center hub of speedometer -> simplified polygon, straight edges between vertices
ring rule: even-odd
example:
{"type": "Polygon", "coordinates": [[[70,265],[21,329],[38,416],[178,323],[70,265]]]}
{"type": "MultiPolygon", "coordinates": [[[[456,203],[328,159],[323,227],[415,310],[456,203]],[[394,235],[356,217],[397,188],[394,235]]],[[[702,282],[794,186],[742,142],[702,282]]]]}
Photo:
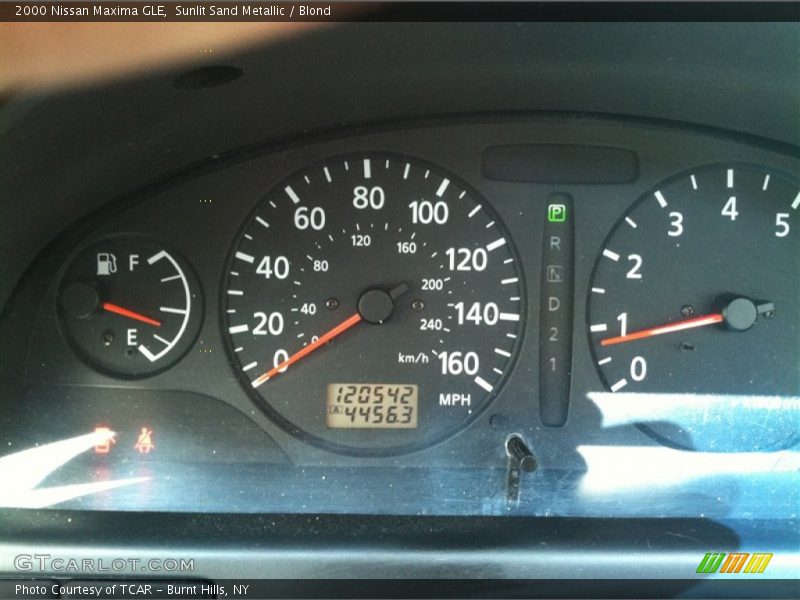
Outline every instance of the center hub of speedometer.
{"type": "Polygon", "coordinates": [[[380,324],[387,320],[391,315],[394,308],[394,301],[387,291],[380,289],[369,289],[362,294],[358,302],[358,311],[362,318],[366,321],[373,324],[380,324]]]}
{"type": "Polygon", "coordinates": [[[471,422],[492,403],[513,366],[522,335],[525,299],[519,263],[509,234],[489,204],[455,177],[434,166],[404,156],[374,154],[337,158],[308,168],[276,186],[257,207],[243,227],[230,257],[223,295],[228,346],[245,386],[256,402],[278,425],[307,441],[329,449],[350,454],[380,455],[411,451],[444,440],[471,422]]]}

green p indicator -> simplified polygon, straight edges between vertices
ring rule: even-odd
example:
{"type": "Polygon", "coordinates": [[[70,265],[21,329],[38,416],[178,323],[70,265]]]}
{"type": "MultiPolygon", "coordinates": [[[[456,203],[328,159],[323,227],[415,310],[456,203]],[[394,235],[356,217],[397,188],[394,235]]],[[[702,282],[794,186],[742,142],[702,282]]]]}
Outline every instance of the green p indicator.
{"type": "Polygon", "coordinates": [[[566,221],[567,210],[565,204],[548,204],[548,221],[552,223],[561,223],[566,221]]]}

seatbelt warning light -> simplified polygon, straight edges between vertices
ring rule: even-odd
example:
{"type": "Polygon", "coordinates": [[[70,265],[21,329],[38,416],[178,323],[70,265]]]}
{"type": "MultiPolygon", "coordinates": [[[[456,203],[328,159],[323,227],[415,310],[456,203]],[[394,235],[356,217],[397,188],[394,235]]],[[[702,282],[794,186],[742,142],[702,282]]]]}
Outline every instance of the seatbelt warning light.
{"type": "Polygon", "coordinates": [[[139,453],[146,454],[152,451],[155,447],[152,438],[153,433],[152,430],[146,427],[142,427],[136,443],[134,447],[139,453]]]}
{"type": "Polygon", "coordinates": [[[115,437],[110,428],[103,426],[96,426],[94,432],[97,434],[101,434],[107,436],[104,441],[97,443],[94,447],[95,454],[109,454],[112,444],[116,443],[115,437]]]}

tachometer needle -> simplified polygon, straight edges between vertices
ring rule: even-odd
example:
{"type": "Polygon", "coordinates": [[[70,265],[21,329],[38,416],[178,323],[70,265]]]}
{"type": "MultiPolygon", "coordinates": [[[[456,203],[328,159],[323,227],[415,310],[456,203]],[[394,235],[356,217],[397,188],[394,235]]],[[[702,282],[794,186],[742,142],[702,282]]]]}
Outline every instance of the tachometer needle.
{"type": "Polygon", "coordinates": [[[356,313],[324,334],[316,341],[309,344],[270,370],[260,376],[251,383],[254,389],[279,373],[284,371],[288,367],[352,327],[362,321],[361,315],[356,313]]]}
{"type": "Polygon", "coordinates": [[[683,320],[668,324],[640,330],[624,335],[602,339],[600,343],[601,346],[608,346],[675,332],[721,323],[726,320],[722,313],[715,313],[683,320]]]}
{"type": "Polygon", "coordinates": [[[152,325],[157,327],[161,326],[161,322],[125,308],[109,302],[102,303],[102,308],[106,311],[110,312],[135,320],[152,325]]]}

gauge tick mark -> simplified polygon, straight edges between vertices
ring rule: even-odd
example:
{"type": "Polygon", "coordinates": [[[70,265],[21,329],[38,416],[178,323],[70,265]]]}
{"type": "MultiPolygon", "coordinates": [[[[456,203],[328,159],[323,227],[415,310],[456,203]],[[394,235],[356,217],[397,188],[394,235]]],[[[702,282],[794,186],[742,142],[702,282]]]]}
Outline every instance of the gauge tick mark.
{"type": "Polygon", "coordinates": [[[292,202],[296,204],[300,204],[301,200],[292,188],[291,186],[287,186],[283,189],[289,197],[292,201],[292,202]]]}

